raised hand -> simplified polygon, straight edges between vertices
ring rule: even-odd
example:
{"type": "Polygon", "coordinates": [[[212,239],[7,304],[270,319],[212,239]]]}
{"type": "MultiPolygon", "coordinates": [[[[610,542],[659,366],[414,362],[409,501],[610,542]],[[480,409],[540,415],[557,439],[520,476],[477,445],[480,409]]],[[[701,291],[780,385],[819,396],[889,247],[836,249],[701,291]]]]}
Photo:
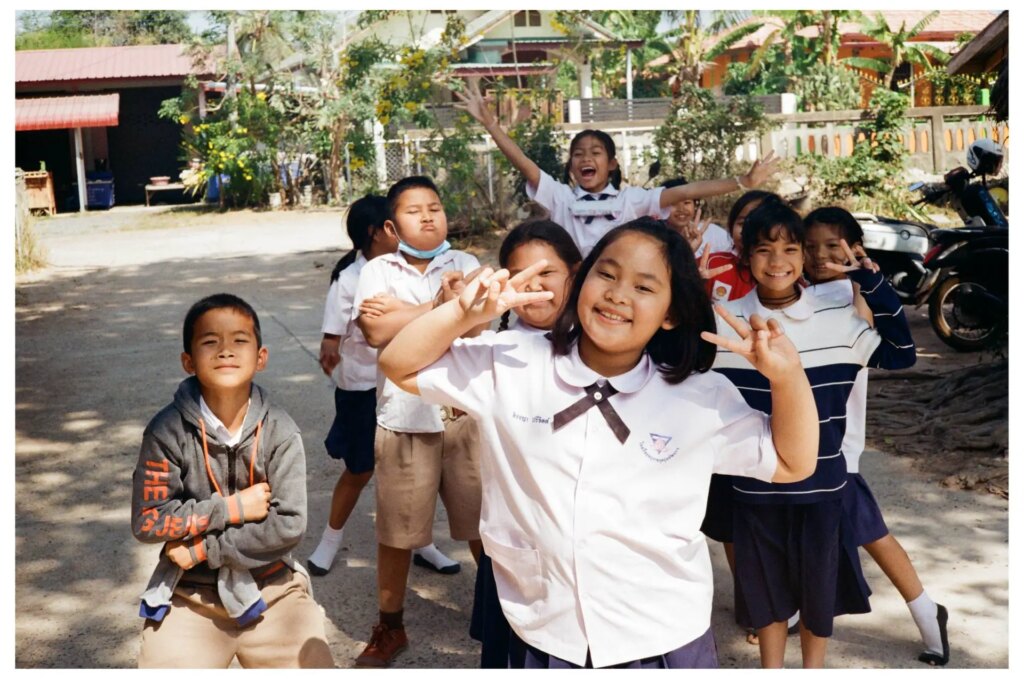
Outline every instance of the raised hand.
{"type": "Polygon", "coordinates": [[[702,208],[697,208],[696,212],[688,224],[683,227],[682,234],[690,246],[692,251],[696,254],[700,248],[703,241],[703,237],[711,223],[710,217],[701,222],[702,212],[702,208]]]}
{"type": "Polygon", "coordinates": [[[845,239],[840,239],[840,245],[844,252],[847,264],[844,265],[833,262],[826,262],[825,266],[831,270],[843,273],[847,273],[861,269],[866,269],[874,273],[880,272],[880,267],[868,257],[862,246],[858,243],[852,250],[845,239]]]}
{"type": "Polygon", "coordinates": [[[765,157],[759,160],[755,160],[749,171],[744,177],[745,181],[741,183],[748,189],[753,189],[760,185],[764,182],[780,169],[780,164],[781,158],[776,157],[774,151],[770,151],[765,157]]]}
{"type": "Polygon", "coordinates": [[[795,370],[802,370],[799,354],[795,347],[785,334],[781,325],[774,319],[765,320],[758,315],[752,315],[749,323],[737,318],[720,305],[715,304],[715,310],[736,333],[739,339],[733,339],[705,331],[700,336],[707,341],[743,357],[771,382],[787,378],[795,370]]]}
{"type": "Polygon", "coordinates": [[[341,337],[334,335],[323,337],[321,342],[319,356],[319,362],[323,372],[330,377],[334,369],[340,361],[340,355],[339,351],[341,337]]]}
{"type": "Polygon", "coordinates": [[[469,77],[464,92],[452,90],[459,102],[454,104],[454,108],[466,111],[486,129],[498,123],[497,119],[486,99],[479,90],[479,77],[469,77]]]}
{"type": "Polygon", "coordinates": [[[459,297],[462,293],[467,283],[479,275],[485,267],[481,267],[465,275],[462,271],[447,271],[442,273],[441,282],[441,287],[435,299],[434,308],[459,297]]]}
{"type": "Polygon", "coordinates": [[[511,277],[507,269],[500,269],[496,271],[489,267],[484,267],[477,276],[467,282],[459,298],[459,304],[466,318],[471,319],[475,325],[485,323],[501,316],[505,311],[523,305],[553,299],[554,293],[550,291],[528,292],[523,291],[531,278],[547,266],[547,260],[542,259],[511,277]]]}
{"type": "Polygon", "coordinates": [[[698,271],[702,279],[706,280],[710,280],[723,273],[733,268],[733,264],[726,264],[712,269],[708,269],[709,259],[711,255],[710,248],[706,248],[699,260],[698,267],[698,271]]]}

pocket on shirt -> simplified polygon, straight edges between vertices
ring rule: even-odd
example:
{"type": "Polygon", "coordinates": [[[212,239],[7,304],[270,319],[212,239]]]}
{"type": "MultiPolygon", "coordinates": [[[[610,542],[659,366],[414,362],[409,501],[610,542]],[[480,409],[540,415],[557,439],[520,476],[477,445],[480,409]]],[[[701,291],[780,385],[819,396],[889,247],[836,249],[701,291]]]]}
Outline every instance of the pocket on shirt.
{"type": "Polygon", "coordinates": [[[539,550],[528,548],[514,547],[498,542],[486,535],[481,535],[486,554],[492,559],[499,596],[506,614],[510,618],[518,618],[546,598],[547,589],[539,550]]]}

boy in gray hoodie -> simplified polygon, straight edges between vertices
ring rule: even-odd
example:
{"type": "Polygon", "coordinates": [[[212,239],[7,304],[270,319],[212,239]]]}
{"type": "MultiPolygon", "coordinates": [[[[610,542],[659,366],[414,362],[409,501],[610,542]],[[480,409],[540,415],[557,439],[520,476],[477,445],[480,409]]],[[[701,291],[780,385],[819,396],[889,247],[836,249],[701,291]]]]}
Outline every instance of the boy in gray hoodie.
{"type": "Polygon", "coordinates": [[[265,367],[269,351],[263,345],[258,317],[250,305],[234,295],[217,293],[194,304],[184,319],[182,366],[191,376],[180,383],[172,403],[160,411],[147,426],[133,479],[132,530],[139,541],[163,544],[160,559],[140,604],[140,616],[145,618],[138,667],[228,667],[235,656],[243,667],[334,667],[325,632],[323,612],[313,599],[307,574],[290,554],[303,535],[306,522],[305,460],[300,431],[286,412],[268,403],[268,393],[252,382],[254,374],[265,367]]]}

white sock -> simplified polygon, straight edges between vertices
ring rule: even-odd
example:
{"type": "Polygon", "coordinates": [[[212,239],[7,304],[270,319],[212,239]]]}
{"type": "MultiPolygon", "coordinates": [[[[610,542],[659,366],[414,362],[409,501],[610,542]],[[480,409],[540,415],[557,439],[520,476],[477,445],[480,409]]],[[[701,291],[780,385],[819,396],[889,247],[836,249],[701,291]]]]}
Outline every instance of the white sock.
{"type": "Polygon", "coordinates": [[[329,570],[333,564],[336,554],[342,543],[343,533],[344,528],[338,529],[333,529],[329,524],[326,525],[320,542],[308,561],[325,570],[329,570]]]}
{"type": "Polygon", "coordinates": [[[798,609],[789,619],[787,622],[787,628],[790,628],[799,623],[800,617],[800,612],[798,609]]]}
{"type": "Polygon", "coordinates": [[[913,618],[920,632],[924,645],[928,651],[941,655],[943,651],[940,628],[937,619],[937,605],[924,590],[921,595],[907,604],[913,618]]]}
{"type": "Polygon", "coordinates": [[[419,555],[432,564],[435,568],[439,569],[459,563],[451,559],[438,550],[435,545],[432,543],[422,548],[415,549],[414,553],[419,555]]]}

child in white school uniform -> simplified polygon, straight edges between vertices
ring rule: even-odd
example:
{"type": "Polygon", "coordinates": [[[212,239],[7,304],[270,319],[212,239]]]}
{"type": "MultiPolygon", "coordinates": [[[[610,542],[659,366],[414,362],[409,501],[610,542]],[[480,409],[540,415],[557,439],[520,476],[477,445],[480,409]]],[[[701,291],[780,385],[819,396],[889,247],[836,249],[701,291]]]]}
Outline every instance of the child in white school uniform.
{"type": "Polygon", "coordinates": [[[514,632],[511,665],[534,667],[717,667],[711,624],[712,574],[706,544],[700,531],[710,474],[716,471],[779,481],[802,479],[812,472],[818,435],[812,395],[792,345],[774,324],[734,322],[743,338],[726,345],[748,357],[771,381],[775,407],[771,418],[748,407],[728,380],[708,371],[713,354],[713,314],[690,249],[681,236],[653,219],[641,219],[608,232],[582,264],[552,335],[495,333],[457,341],[468,328],[497,317],[508,308],[550,298],[552,292],[522,292],[525,283],[546,264],[540,261],[515,276],[486,269],[467,285],[459,299],[439,307],[407,326],[380,355],[380,369],[401,387],[431,402],[450,403],[476,416],[487,441],[481,535],[492,558],[501,606],[514,632]]]}
{"type": "MultiPolygon", "coordinates": [[[[437,495],[441,497],[446,507],[452,539],[468,541],[475,559],[479,553],[480,480],[476,426],[470,417],[458,417],[445,426],[442,409],[404,392],[382,374],[378,377],[377,428],[374,444],[377,510],[379,624],[374,626],[369,644],[355,661],[358,666],[384,667],[409,646],[402,615],[412,551],[431,543],[437,495]]],[[[367,263],[361,272],[353,302],[357,323],[370,346],[381,348],[408,323],[431,308],[442,289],[442,279],[453,273],[462,276],[480,268],[474,256],[449,248],[446,215],[435,185],[428,177],[414,176],[397,181],[388,192],[388,217],[384,227],[399,240],[398,252],[381,256],[367,263]]]]}
{"type": "MultiPolygon", "coordinates": [[[[306,562],[311,575],[322,576],[329,572],[343,540],[343,529],[363,490],[373,475],[377,371],[376,350],[369,346],[354,320],[353,298],[363,266],[375,257],[395,252],[398,244],[396,238],[384,228],[387,212],[387,202],[384,196],[368,195],[353,202],[346,217],[346,229],[354,248],[336,263],[331,275],[331,282],[325,305],[319,358],[322,369],[334,382],[335,417],[324,443],[330,458],[344,460],[345,467],[333,491],[328,521],[319,543],[306,562]]],[[[432,569],[444,574],[458,573],[460,565],[448,558],[432,544],[414,551],[414,562],[429,564],[432,569]]]]}
{"type": "MultiPolygon", "coordinates": [[[[796,483],[765,482],[738,477],[733,480],[733,529],[736,597],[742,600],[750,625],[757,630],[762,668],[782,668],[788,619],[799,609],[803,667],[823,667],[827,643],[836,614],[867,612],[869,591],[863,577],[850,522],[842,507],[843,490],[847,483],[846,467],[840,448],[845,427],[846,404],[857,373],[864,365],[896,367],[914,363],[913,344],[910,349],[887,342],[850,305],[838,305],[815,297],[800,285],[803,268],[803,222],[797,213],[781,202],[765,201],[747,217],[743,227],[741,255],[757,285],[749,294],[724,306],[742,319],[756,315],[777,318],[800,352],[801,361],[814,390],[816,419],[821,423],[816,471],[809,479],[796,483]]],[[[713,367],[737,386],[748,404],[766,413],[775,406],[769,399],[769,385],[738,356],[720,348],[713,367]]],[[[721,333],[730,336],[732,330],[719,324],[721,333]]]]}
{"type": "Polygon", "coordinates": [[[639,187],[620,187],[622,175],[618,165],[614,140],[604,131],[589,129],[579,131],[571,141],[563,183],[558,182],[531,160],[501,127],[497,118],[480,92],[477,80],[469,78],[465,92],[453,92],[460,101],[456,106],[468,112],[483,126],[512,165],[525,176],[527,196],[551,212],[549,217],[568,231],[585,257],[599,239],[612,228],[640,217],[651,217],[663,220],[669,219],[671,206],[681,200],[702,198],[755,188],[771,176],[778,168],[778,161],[771,152],[762,161],[755,161],[747,175],[691,183],[667,188],[644,189],[639,187]]]}
{"type": "MultiPolygon", "coordinates": [[[[856,542],[874,559],[903,597],[919,630],[925,649],[917,658],[926,664],[945,665],[949,662],[950,652],[947,629],[948,611],[930,598],[905,550],[887,528],[880,509],[864,478],[859,472],[859,459],[864,450],[868,369],[858,371],[847,405],[846,430],[841,446],[850,479],[844,491],[844,507],[851,518],[856,542]]],[[[819,298],[847,305],[866,304],[866,320],[877,327],[882,337],[897,345],[913,350],[913,340],[903,316],[902,303],[884,280],[876,265],[872,267],[862,248],[863,232],[856,219],[847,211],[838,207],[824,207],[813,211],[805,217],[805,272],[812,285],[807,289],[819,298]],[[861,265],[852,268],[846,265],[860,257],[861,265]]]]}
{"type": "MultiPolygon", "coordinates": [[[[524,282],[523,289],[528,292],[551,291],[552,298],[517,307],[514,320],[510,325],[511,309],[502,314],[498,332],[512,331],[542,335],[550,331],[562,309],[574,275],[580,266],[582,256],[566,231],[550,220],[534,220],[522,223],[510,231],[502,242],[498,255],[499,266],[514,276],[540,261],[545,261],[545,266],[524,282]]],[[[491,559],[482,551],[478,568],[469,636],[481,642],[481,668],[507,668],[511,636],[511,630],[502,611],[495,581],[491,559]]],[[[484,476],[488,476],[489,455],[481,455],[484,476]]]]}
{"type": "MultiPolygon", "coordinates": [[[[708,220],[702,221],[701,216],[706,206],[703,200],[686,198],[671,205],[666,224],[685,237],[699,260],[705,252],[712,253],[730,251],[733,244],[731,235],[725,228],[708,220]]],[[[689,183],[685,177],[679,177],[662,182],[661,187],[666,189],[685,185],[689,183]]]]}

